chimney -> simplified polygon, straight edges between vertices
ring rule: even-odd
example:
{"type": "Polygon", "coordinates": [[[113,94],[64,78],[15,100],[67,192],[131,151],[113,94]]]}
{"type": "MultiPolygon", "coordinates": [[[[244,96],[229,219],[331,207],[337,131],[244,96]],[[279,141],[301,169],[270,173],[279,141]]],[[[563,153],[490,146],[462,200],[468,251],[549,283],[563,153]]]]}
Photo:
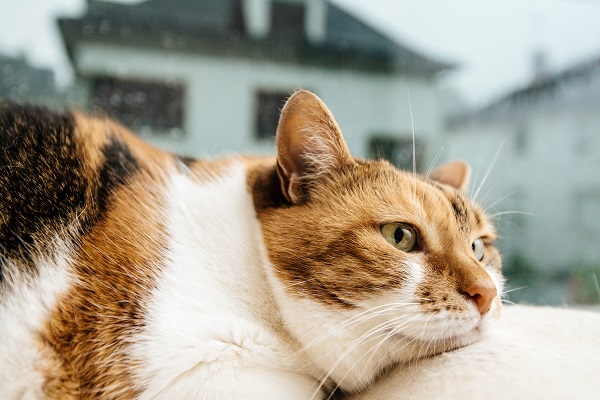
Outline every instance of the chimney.
{"type": "Polygon", "coordinates": [[[549,75],[549,65],[547,53],[545,51],[538,49],[533,53],[532,60],[532,69],[533,77],[532,81],[535,83],[539,83],[545,80],[549,75]]]}
{"type": "Polygon", "coordinates": [[[324,41],[326,37],[327,6],[325,0],[305,0],[305,30],[306,38],[312,43],[320,43],[324,41]]]}
{"type": "Polygon", "coordinates": [[[271,19],[271,0],[242,0],[243,13],[247,34],[254,39],[261,39],[267,37],[270,31],[271,19]]]}

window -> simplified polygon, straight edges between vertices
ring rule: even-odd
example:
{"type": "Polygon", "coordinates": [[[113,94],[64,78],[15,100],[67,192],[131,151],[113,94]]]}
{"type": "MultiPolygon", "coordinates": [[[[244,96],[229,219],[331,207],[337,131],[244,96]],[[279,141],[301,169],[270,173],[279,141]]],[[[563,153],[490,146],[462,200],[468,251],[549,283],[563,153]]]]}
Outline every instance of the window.
{"type": "Polygon", "coordinates": [[[304,28],[304,4],[298,4],[275,1],[272,6],[272,21],[271,28],[273,33],[278,34],[291,34],[302,35],[304,28]]]}
{"type": "Polygon", "coordinates": [[[273,92],[259,91],[257,95],[255,115],[256,127],[255,133],[257,139],[274,139],[275,137],[281,110],[283,107],[291,91],[283,91],[273,92]]]}
{"type": "Polygon", "coordinates": [[[183,108],[184,88],[180,85],[168,82],[152,82],[137,80],[126,80],[109,77],[99,77],[92,81],[93,99],[93,107],[98,108],[115,118],[133,130],[141,133],[148,132],[155,134],[162,134],[177,137],[183,134],[183,108]]]}
{"type": "MultiPolygon", "coordinates": [[[[388,136],[374,136],[369,143],[369,157],[377,159],[381,158],[387,160],[399,168],[410,171],[413,171],[413,139],[388,136]]],[[[416,157],[416,165],[417,171],[421,171],[424,154],[424,144],[419,141],[414,141],[414,150],[416,157]]]]}
{"type": "Polygon", "coordinates": [[[517,127],[514,138],[514,149],[516,154],[522,155],[526,153],[528,148],[529,142],[529,135],[527,127],[522,124],[517,127]]]}

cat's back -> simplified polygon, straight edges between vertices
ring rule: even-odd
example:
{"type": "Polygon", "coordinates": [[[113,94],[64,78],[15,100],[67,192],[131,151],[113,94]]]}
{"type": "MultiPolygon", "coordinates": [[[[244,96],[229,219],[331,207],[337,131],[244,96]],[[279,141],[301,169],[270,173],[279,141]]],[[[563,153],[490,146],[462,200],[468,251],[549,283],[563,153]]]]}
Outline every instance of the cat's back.
{"type": "Polygon", "coordinates": [[[265,261],[260,229],[247,187],[246,164],[237,160],[202,163],[161,152],[144,143],[117,124],[103,118],[91,118],[69,112],[57,113],[30,107],[8,104],[0,105],[0,307],[0,393],[2,398],[34,398],[105,397],[122,398],[163,396],[182,374],[203,374],[196,367],[229,353],[231,359],[256,346],[278,347],[273,341],[274,311],[260,267],[265,261]]]}
{"type": "MultiPolygon", "coordinates": [[[[115,281],[115,266],[127,272],[127,265],[140,265],[140,258],[156,258],[157,254],[149,252],[142,254],[139,250],[144,240],[131,240],[133,235],[126,233],[143,229],[151,236],[158,236],[158,226],[151,225],[154,218],[140,215],[135,206],[135,202],[143,202],[150,207],[156,203],[156,194],[136,189],[144,180],[152,187],[160,182],[158,171],[151,168],[150,155],[143,157],[133,155],[132,137],[121,126],[102,119],[87,118],[70,112],[58,113],[38,108],[7,103],[0,105],[0,255],[0,390],[3,398],[40,397],[44,395],[68,396],[78,391],[85,374],[97,374],[101,380],[103,374],[79,368],[86,352],[97,351],[86,347],[86,342],[97,339],[83,337],[84,333],[99,332],[109,319],[121,314],[117,309],[135,314],[136,307],[115,292],[125,293],[132,280],[115,281]],[[142,196],[133,202],[136,195],[142,196]]],[[[123,330],[128,329],[129,322],[123,320],[123,330]]]]}
{"type": "MultiPolygon", "coordinates": [[[[137,140],[121,126],[106,119],[85,117],[73,112],[53,112],[46,109],[10,103],[0,103],[0,254],[2,261],[0,272],[1,299],[19,287],[21,282],[33,279],[42,272],[48,258],[59,253],[62,247],[73,249],[78,248],[100,221],[108,219],[119,197],[124,197],[119,191],[145,178],[157,185],[161,180],[157,161],[160,154],[137,140]]],[[[163,156],[163,170],[169,157],[163,156]]]]}

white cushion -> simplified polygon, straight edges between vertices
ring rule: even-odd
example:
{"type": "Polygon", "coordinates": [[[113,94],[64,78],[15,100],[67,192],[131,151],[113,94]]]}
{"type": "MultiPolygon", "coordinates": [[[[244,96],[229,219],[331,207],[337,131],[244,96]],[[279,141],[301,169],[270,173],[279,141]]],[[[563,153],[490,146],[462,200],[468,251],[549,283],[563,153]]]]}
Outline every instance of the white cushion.
{"type": "Polygon", "coordinates": [[[531,399],[600,399],[600,313],[563,309],[506,305],[494,331],[481,341],[460,349],[406,365],[397,367],[370,389],[352,397],[351,400],[398,399],[458,399],[462,400],[531,399]]]}

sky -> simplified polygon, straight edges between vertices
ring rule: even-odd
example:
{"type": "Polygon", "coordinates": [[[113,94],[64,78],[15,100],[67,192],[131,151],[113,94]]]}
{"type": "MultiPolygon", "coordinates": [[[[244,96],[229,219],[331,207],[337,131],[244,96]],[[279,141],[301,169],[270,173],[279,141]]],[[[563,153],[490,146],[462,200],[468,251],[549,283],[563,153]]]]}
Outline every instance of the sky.
{"type": "MultiPolygon", "coordinates": [[[[476,107],[484,104],[510,90],[526,84],[532,77],[532,61],[534,52],[544,52],[550,71],[558,71],[579,62],[600,57],[600,0],[411,0],[331,0],[337,4],[363,19],[384,34],[432,58],[457,64],[457,68],[441,79],[442,85],[458,92],[470,106],[476,107]]],[[[57,74],[58,83],[63,86],[69,83],[72,73],[55,20],[56,16],[77,16],[85,11],[86,0],[0,0],[0,53],[15,55],[23,54],[35,66],[53,68],[57,74]]]]}

